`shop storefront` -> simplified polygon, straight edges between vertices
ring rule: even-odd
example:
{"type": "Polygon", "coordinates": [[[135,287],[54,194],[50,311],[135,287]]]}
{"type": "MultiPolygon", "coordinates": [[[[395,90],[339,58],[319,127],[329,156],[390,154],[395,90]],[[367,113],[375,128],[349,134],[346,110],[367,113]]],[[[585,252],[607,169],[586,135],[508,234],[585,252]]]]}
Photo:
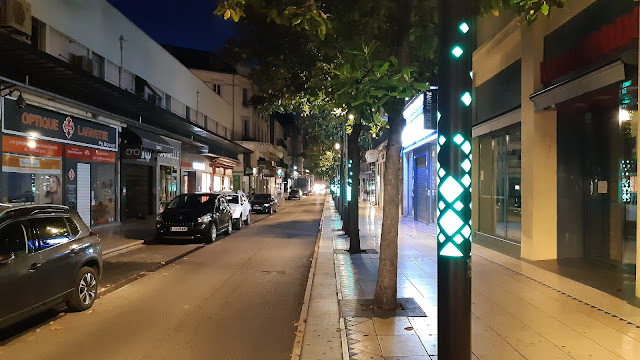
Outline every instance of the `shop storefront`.
{"type": "Polygon", "coordinates": [[[510,126],[478,137],[479,170],[478,189],[479,193],[478,204],[478,236],[487,236],[511,242],[519,245],[521,241],[521,167],[522,155],[520,122],[510,126]]]}
{"type": "MultiPolygon", "coordinates": [[[[435,140],[437,135],[436,131],[431,129],[431,122],[425,119],[425,108],[426,102],[436,101],[421,93],[407,105],[403,113],[406,123],[402,136],[403,150],[403,215],[428,224],[436,221],[436,200],[437,184],[436,167],[437,161],[435,140]]],[[[376,177],[376,188],[380,189],[378,184],[381,180],[376,177]]]]}
{"type": "Polygon", "coordinates": [[[214,188],[214,175],[215,169],[211,167],[210,158],[204,155],[202,155],[197,147],[183,144],[181,159],[181,193],[204,192],[211,192],[214,188]]]}
{"type": "Polygon", "coordinates": [[[128,219],[137,218],[142,219],[157,213],[161,205],[158,189],[159,185],[158,174],[160,163],[167,163],[166,157],[160,156],[160,154],[172,154],[175,150],[165,139],[158,135],[138,128],[127,128],[122,132],[121,163],[122,219],[128,219]],[[159,161],[160,157],[164,160],[159,161]]]}
{"type": "Polygon", "coordinates": [[[116,153],[118,149],[118,128],[47,109],[29,105],[19,109],[13,100],[3,99],[2,172],[0,179],[0,192],[3,202],[12,203],[45,204],[59,204],[66,205],[76,210],[87,224],[94,225],[116,222],[116,153]]]}
{"type": "Polygon", "coordinates": [[[638,138],[639,134],[637,104],[637,80],[628,80],[599,90],[594,93],[564,102],[558,106],[558,258],[582,257],[620,265],[624,268],[634,272],[636,260],[638,138]]]}
{"type": "Polygon", "coordinates": [[[162,137],[174,150],[170,153],[159,153],[157,158],[158,164],[158,197],[161,206],[165,206],[180,193],[179,183],[181,159],[181,142],[164,136],[162,137]]]}

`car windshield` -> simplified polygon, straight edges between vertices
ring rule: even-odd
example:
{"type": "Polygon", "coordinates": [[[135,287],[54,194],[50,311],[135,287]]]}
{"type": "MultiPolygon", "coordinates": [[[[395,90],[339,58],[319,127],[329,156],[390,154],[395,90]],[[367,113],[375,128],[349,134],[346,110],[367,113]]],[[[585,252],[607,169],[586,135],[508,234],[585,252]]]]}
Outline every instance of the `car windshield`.
{"type": "Polygon", "coordinates": [[[239,197],[236,195],[225,195],[226,199],[229,204],[239,204],[239,197]]]}
{"type": "Polygon", "coordinates": [[[192,194],[190,195],[181,195],[175,198],[171,201],[167,207],[167,209],[195,209],[205,204],[211,204],[215,201],[215,197],[209,195],[201,194],[192,194]]]}
{"type": "Polygon", "coordinates": [[[270,194],[256,194],[251,198],[254,200],[270,200],[271,196],[270,194]]]}

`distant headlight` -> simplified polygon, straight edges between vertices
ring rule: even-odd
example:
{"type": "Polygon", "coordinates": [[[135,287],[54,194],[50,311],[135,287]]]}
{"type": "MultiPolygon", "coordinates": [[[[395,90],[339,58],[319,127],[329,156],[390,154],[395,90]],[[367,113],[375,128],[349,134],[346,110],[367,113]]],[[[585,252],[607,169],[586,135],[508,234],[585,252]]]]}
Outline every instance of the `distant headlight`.
{"type": "Polygon", "coordinates": [[[206,215],[204,215],[198,218],[198,223],[206,224],[207,223],[211,220],[211,216],[208,214],[206,215]]]}

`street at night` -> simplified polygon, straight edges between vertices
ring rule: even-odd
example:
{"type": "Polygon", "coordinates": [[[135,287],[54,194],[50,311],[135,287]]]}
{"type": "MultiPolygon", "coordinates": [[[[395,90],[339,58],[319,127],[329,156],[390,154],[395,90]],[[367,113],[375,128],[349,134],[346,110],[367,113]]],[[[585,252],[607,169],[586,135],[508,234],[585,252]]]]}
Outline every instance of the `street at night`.
{"type": "Polygon", "coordinates": [[[0,0],[0,360],[150,359],[157,360],[640,360],[640,226],[638,164],[640,153],[640,0],[631,0],[39,0],[0,0]]]}

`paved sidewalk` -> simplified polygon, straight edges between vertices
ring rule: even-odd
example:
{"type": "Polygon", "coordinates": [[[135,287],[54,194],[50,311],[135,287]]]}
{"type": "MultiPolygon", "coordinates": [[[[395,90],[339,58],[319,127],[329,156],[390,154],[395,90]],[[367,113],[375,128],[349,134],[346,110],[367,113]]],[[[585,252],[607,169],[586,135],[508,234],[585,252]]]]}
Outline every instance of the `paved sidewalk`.
{"type": "MultiPolygon", "coordinates": [[[[524,262],[473,244],[472,347],[475,359],[640,359],[640,309],[610,295],[524,262]]],[[[427,317],[364,318],[352,317],[345,318],[348,356],[352,359],[437,359],[437,276],[435,227],[402,218],[399,232],[398,297],[413,297],[421,306],[427,317]]],[[[338,298],[347,299],[372,298],[377,274],[378,254],[351,255],[337,253],[334,257],[339,291],[338,298]]],[[[363,203],[360,209],[361,248],[378,250],[382,215],[379,208],[363,203]]],[[[348,240],[339,232],[333,231],[335,249],[348,249],[348,240]]],[[[325,316],[335,316],[332,311],[325,316]]]]}

